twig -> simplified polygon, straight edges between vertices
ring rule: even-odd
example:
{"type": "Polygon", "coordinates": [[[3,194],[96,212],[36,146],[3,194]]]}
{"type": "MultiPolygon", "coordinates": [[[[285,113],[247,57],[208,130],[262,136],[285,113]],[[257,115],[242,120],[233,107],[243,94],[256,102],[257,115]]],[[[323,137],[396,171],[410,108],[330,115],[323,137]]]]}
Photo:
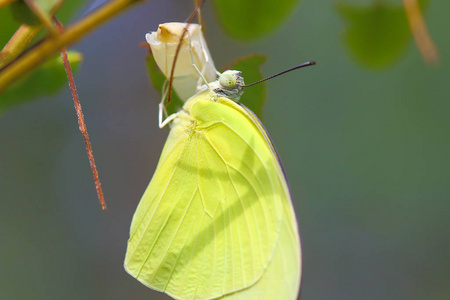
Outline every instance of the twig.
{"type": "Polygon", "coordinates": [[[437,49],[433,41],[430,36],[428,31],[418,4],[417,0],[403,0],[403,2],[409,24],[416,43],[422,56],[426,63],[430,65],[436,65],[439,61],[439,54],[437,49]]]}
{"type": "Polygon", "coordinates": [[[8,42],[4,47],[0,53],[0,69],[5,66],[20,54],[42,28],[42,25],[30,25],[22,24],[17,30],[8,42]]]}
{"type": "MultiPolygon", "coordinates": [[[[69,82],[69,86],[71,90],[75,108],[77,115],[78,119],[79,129],[82,134],[84,141],[85,141],[86,149],[94,180],[98,197],[103,210],[107,209],[97,169],[94,158],[91,144],[89,138],[86,125],[84,119],[84,113],[83,115],[81,104],[79,100],[77,91],[71,68],[69,61],[67,57],[67,50],[65,46],[61,50],[61,54],[69,82]]],[[[54,18],[58,28],[62,33],[63,27],[61,23],[54,18]]]]}
{"type": "Polygon", "coordinates": [[[101,7],[75,24],[69,27],[62,33],[56,36],[48,37],[35,47],[13,62],[0,73],[0,92],[4,91],[10,84],[57,53],[64,47],[74,43],[86,35],[90,31],[97,27],[104,22],[134,4],[146,0],[112,0],[101,7]]]}

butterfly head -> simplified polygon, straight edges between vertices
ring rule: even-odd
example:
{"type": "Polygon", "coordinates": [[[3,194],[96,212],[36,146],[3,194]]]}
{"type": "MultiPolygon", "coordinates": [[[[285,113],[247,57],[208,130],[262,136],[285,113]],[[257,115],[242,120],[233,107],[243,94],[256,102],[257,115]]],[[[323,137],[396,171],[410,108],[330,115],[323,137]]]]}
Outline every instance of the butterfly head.
{"type": "Polygon", "coordinates": [[[238,101],[243,92],[244,85],[245,85],[243,77],[241,75],[242,71],[228,70],[220,75],[217,81],[211,84],[210,85],[213,91],[219,95],[229,98],[235,101],[238,101]]]}

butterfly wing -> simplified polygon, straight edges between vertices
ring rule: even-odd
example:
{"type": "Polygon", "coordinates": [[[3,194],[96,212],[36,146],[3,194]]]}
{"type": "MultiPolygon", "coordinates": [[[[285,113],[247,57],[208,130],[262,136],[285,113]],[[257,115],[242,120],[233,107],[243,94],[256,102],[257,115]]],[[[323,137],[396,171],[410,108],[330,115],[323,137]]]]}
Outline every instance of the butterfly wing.
{"type": "Polygon", "coordinates": [[[270,300],[275,299],[292,300],[296,300],[299,292],[301,269],[301,264],[299,243],[297,230],[293,227],[295,220],[292,210],[286,205],[284,215],[285,219],[282,220],[280,235],[275,251],[274,255],[268,267],[260,279],[253,285],[245,289],[217,298],[217,300],[270,300]]]}
{"type": "MultiPolygon", "coordinates": [[[[275,249],[274,255],[268,267],[259,281],[250,287],[234,293],[223,296],[216,300],[241,300],[286,299],[293,300],[297,298],[299,292],[301,276],[301,257],[300,242],[297,222],[291,199],[288,196],[283,203],[283,214],[279,240],[275,249]]],[[[285,182],[286,188],[288,189],[281,161],[273,144],[263,125],[254,113],[243,105],[240,105],[252,119],[259,128],[261,134],[265,136],[267,143],[271,146],[273,154],[277,157],[280,168],[283,174],[280,175],[281,180],[285,182]]]]}
{"type": "Polygon", "coordinates": [[[280,279],[284,268],[294,272],[298,283],[300,269],[296,265],[292,269],[292,263],[299,264],[299,250],[297,229],[284,176],[271,144],[250,115],[237,104],[226,98],[219,98],[218,102],[210,101],[204,94],[196,95],[188,114],[182,114],[175,120],[151,183],[144,194],[133,218],[125,263],[125,267],[130,274],[151,288],[165,292],[177,299],[213,299],[260,285],[267,289],[267,282],[280,279]],[[288,257],[294,258],[291,262],[287,261],[282,251],[292,252],[288,257]]]}

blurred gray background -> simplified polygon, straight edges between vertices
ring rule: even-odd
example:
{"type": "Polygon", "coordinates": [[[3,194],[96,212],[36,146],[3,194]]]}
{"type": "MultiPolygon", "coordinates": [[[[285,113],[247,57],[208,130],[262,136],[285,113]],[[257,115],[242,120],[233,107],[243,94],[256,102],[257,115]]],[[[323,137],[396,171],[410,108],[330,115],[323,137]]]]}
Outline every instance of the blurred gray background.
{"type": "MultiPolygon", "coordinates": [[[[350,57],[341,40],[344,24],[334,9],[335,2],[304,0],[285,23],[268,37],[252,43],[240,44],[226,37],[216,23],[209,3],[205,8],[207,41],[217,66],[226,65],[237,57],[257,52],[269,55],[262,73],[269,75],[306,60],[316,60],[319,64],[268,82],[268,100],[265,107],[265,124],[279,151],[290,181],[301,232],[303,255],[302,300],[355,299],[450,299],[450,157],[450,64],[450,36],[448,32],[449,1],[431,1],[425,16],[429,30],[441,53],[442,61],[440,68],[432,69],[425,65],[412,39],[404,56],[390,68],[375,72],[360,67],[350,57]]],[[[157,126],[157,102],[159,97],[149,84],[144,63],[146,50],[138,47],[147,32],[156,29],[159,23],[184,20],[191,11],[193,1],[155,0],[136,7],[91,34],[73,47],[84,54],[84,63],[75,77],[109,210],[101,212],[69,91],[7,111],[0,118],[0,299],[171,299],[145,287],[124,271],[123,262],[132,214],[154,171],[167,134],[157,126]]]]}

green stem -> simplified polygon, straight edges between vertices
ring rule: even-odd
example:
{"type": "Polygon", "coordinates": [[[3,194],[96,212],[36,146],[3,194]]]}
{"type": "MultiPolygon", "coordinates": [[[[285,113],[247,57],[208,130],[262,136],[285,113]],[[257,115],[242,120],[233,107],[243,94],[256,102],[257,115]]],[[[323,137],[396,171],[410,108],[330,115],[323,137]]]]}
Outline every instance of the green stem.
{"type": "Polygon", "coordinates": [[[42,28],[42,25],[30,25],[22,24],[19,28],[4,47],[0,53],[0,69],[5,66],[20,54],[42,28]]]}
{"type": "Polygon", "coordinates": [[[69,27],[62,33],[56,36],[50,36],[45,39],[6,68],[0,74],[0,92],[4,91],[10,84],[60,51],[62,47],[75,43],[89,32],[107,20],[134,4],[145,0],[113,0],[104,5],[75,24],[69,27]]]}

